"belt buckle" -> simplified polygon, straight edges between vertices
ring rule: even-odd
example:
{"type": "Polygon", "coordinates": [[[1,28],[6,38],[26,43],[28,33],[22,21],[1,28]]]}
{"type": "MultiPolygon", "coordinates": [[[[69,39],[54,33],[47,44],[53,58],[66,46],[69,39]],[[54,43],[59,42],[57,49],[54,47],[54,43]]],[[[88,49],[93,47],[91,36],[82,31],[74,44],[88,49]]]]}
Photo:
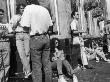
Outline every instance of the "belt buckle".
{"type": "Polygon", "coordinates": [[[35,39],[38,39],[38,37],[35,37],[35,39]]]}

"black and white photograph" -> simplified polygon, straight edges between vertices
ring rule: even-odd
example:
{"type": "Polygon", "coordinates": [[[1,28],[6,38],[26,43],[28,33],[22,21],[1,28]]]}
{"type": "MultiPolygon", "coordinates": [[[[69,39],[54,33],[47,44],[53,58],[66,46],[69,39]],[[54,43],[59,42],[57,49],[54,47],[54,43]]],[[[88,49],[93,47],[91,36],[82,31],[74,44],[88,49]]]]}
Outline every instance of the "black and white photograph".
{"type": "Polygon", "coordinates": [[[0,0],[0,82],[110,82],[110,26],[110,0],[0,0]]]}

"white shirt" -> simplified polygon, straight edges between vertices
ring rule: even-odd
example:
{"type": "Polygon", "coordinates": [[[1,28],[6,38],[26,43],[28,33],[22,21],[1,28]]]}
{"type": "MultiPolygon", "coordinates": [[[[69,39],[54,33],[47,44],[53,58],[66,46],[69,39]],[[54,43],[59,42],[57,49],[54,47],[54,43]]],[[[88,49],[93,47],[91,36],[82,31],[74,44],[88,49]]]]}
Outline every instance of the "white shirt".
{"type": "MultiPolygon", "coordinates": [[[[72,19],[74,20],[71,22],[71,30],[78,30],[77,26],[78,22],[76,19],[72,19]]],[[[73,38],[73,44],[80,44],[80,40],[78,36],[77,36],[73,38]]]]}
{"type": "MultiPolygon", "coordinates": [[[[20,24],[17,25],[17,23],[19,23],[21,19],[21,15],[14,15],[11,19],[10,21],[10,23],[9,23],[10,27],[9,27],[11,31],[11,29],[13,29],[14,26],[16,29],[15,30],[16,32],[20,32],[23,31],[23,28],[20,26],[20,24]],[[16,25],[17,25],[17,26],[16,25]],[[16,26],[16,27],[15,26],[16,26]]],[[[13,30],[12,31],[13,31],[13,30]]]]}
{"type": "Polygon", "coordinates": [[[71,30],[78,30],[77,26],[78,22],[78,21],[74,19],[71,23],[71,30]]]}
{"type": "Polygon", "coordinates": [[[50,25],[51,27],[52,25],[52,21],[49,13],[47,9],[41,6],[32,4],[33,5],[29,5],[25,7],[24,12],[21,18],[21,24],[20,22],[21,26],[24,26],[31,27],[30,35],[35,35],[37,33],[41,34],[45,32],[47,32],[47,31],[50,25]]]}

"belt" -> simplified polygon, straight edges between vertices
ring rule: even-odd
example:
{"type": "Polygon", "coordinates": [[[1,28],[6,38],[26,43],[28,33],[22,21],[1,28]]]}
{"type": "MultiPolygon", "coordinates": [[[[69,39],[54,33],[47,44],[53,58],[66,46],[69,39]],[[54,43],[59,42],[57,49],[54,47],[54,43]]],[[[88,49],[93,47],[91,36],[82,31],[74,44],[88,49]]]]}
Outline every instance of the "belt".
{"type": "Polygon", "coordinates": [[[27,33],[29,32],[25,32],[21,31],[22,32],[15,32],[18,33],[27,33]]]}
{"type": "Polygon", "coordinates": [[[31,38],[36,36],[47,35],[47,33],[43,33],[41,34],[37,33],[34,35],[29,36],[31,37],[31,38]]]}

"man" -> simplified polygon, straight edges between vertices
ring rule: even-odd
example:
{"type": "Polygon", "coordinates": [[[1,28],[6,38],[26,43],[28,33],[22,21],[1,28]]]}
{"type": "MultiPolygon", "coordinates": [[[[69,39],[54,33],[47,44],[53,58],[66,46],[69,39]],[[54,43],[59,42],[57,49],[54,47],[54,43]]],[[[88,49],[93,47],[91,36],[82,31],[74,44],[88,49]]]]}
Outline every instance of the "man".
{"type": "MultiPolygon", "coordinates": [[[[84,43],[83,38],[79,36],[80,34],[80,29],[79,31],[80,27],[80,24],[78,23],[79,19],[78,21],[79,17],[79,16],[78,12],[73,12],[72,15],[74,19],[73,20],[71,23],[71,27],[73,40],[73,45],[80,47],[81,57],[82,62],[83,66],[87,69],[91,69],[94,68],[88,65],[88,61],[86,55],[86,53],[84,51],[84,43]],[[79,45],[81,46],[78,46],[79,45]]],[[[75,54],[76,60],[77,61],[78,56],[77,55],[79,54],[75,54]]],[[[79,52],[78,49],[77,52],[79,52]]],[[[74,53],[74,52],[73,51],[73,53],[74,53]]]]}
{"type": "Polygon", "coordinates": [[[36,0],[28,0],[28,3],[32,4],[25,7],[24,12],[21,18],[21,25],[24,29],[26,31],[30,32],[30,51],[31,55],[32,67],[32,76],[33,82],[42,82],[42,67],[43,67],[45,75],[45,82],[52,82],[52,78],[51,75],[52,77],[51,67],[49,55],[50,53],[50,41],[48,36],[47,33],[49,26],[52,26],[53,25],[52,22],[50,15],[47,9],[41,6],[37,5],[35,4],[37,4],[36,0]]]}
{"type": "Polygon", "coordinates": [[[10,26],[12,30],[13,28],[13,33],[15,30],[16,36],[16,44],[19,55],[21,59],[21,61],[23,65],[23,72],[25,76],[25,78],[29,78],[27,77],[31,74],[30,71],[30,63],[29,65],[30,61],[30,54],[29,50],[30,52],[29,43],[30,37],[28,32],[25,32],[21,26],[20,27],[20,22],[22,14],[24,10],[25,6],[24,4],[19,4],[16,9],[17,13],[16,11],[17,14],[12,17],[10,21],[10,26]]]}
{"type": "Polygon", "coordinates": [[[8,71],[10,67],[10,62],[9,64],[10,60],[9,62],[10,58],[10,47],[9,38],[7,37],[5,37],[8,32],[8,29],[5,27],[8,25],[4,24],[3,17],[4,19],[4,10],[2,9],[0,9],[0,82],[3,82],[8,80],[8,76],[6,75],[8,75],[8,71]]]}

